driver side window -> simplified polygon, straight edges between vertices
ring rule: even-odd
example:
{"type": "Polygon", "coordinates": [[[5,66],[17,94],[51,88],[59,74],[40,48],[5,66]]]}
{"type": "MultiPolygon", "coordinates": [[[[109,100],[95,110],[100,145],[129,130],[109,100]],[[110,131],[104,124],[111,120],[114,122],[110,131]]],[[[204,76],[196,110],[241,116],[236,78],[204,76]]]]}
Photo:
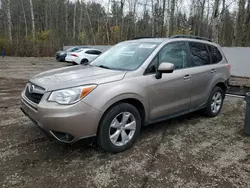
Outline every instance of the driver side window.
{"type": "Polygon", "coordinates": [[[173,42],[175,43],[170,43],[168,44],[160,51],[159,56],[159,64],[163,62],[166,62],[174,64],[175,68],[175,70],[185,68],[187,67],[187,54],[185,42],[173,42]]]}
{"type": "Polygon", "coordinates": [[[170,43],[163,47],[161,50],[155,57],[148,67],[145,73],[146,74],[151,74],[156,73],[156,71],[159,65],[163,62],[173,63],[175,67],[175,70],[185,68],[188,66],[187,53],[185,42],[172,42],[174,43],[170,43]]]}

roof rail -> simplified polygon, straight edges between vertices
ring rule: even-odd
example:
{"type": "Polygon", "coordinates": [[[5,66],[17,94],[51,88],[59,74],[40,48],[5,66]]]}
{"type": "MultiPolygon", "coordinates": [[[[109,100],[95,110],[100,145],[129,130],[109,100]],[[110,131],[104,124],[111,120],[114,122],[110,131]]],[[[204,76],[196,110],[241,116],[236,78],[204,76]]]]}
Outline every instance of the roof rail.
{"type": "Polygon", "coordinates": [[[198,36],[192,35],[174,35],[169,38],[185,38],[194,39],[203,40],[207,41],[212,42],[212,40],[208,38],[198,36]]]}

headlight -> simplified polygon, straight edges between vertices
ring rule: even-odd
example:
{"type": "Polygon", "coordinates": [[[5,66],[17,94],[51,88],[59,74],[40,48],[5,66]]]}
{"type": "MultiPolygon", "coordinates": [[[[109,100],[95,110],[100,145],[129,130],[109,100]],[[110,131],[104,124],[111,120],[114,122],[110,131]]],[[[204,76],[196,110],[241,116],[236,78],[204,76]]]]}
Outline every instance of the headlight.
{"type": "Polygon", "coordinates": [[[87,86],[83,86],[72,88],[65,89],[52,92],[49,97],[48,100],[48,101],[52,102],[56,102],[59,104],[71,104],[75,103],[79,101],[90,93],[96,86],[97,85],[89,85],[87,86]]]}

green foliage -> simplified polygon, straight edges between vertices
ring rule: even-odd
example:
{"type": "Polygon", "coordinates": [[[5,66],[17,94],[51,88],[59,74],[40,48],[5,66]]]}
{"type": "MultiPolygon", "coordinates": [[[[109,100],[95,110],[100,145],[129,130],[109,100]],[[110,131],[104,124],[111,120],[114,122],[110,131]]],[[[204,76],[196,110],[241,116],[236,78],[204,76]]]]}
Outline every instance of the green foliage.
{"type": "Polygon", "coordinates": [[[173,35],[182,34],[189,34],[189,30],[187,29],[182,28],[184,29],[175,30],[173,33],[173,35]]]}
{"type": "Polygon", "coordinates": [[[52,34],[52,30],[44,30],[46,31],[37,32],[36,35],[36,40],[39,42],[47,41],[51,38],[52,34]]]}
{"type": "Polygon", "coordinates": [[[4,47],[4,49],[8,47],[9,46],[9,42],[7,38],[0,38],[0,49],[3,49],[4,47]]]}
{"type": "Polygon", "coordinates": [[[120,33],[120,27],[116,25],[114,27],[113,25],[110,29],[111,33],[111,39],[112,43],[117,43],[119,41],[120,33]]]}
{"type": "Polygon", "coordinates": [[[85,37],[85,33],[84,32],[80,32],[79,35],[79,39],[81,42],[82,44],[84,41],[85,37]]]}

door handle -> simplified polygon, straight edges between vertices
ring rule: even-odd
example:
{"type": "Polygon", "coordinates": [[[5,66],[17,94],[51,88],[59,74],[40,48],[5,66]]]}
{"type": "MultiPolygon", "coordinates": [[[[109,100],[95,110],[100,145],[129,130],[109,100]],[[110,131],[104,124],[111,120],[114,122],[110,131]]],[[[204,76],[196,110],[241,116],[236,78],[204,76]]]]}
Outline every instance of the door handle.
{"type": "Polygon", "coordinates": [[[184,78],[184,80],[188,80],[192,77],[189,75],[185,75],[184,78]]]}
{"type": "Polygon", "coordinates": [[[216,73],[216,70],[215,69],[211,69],[211,73],[216,73]]]}

